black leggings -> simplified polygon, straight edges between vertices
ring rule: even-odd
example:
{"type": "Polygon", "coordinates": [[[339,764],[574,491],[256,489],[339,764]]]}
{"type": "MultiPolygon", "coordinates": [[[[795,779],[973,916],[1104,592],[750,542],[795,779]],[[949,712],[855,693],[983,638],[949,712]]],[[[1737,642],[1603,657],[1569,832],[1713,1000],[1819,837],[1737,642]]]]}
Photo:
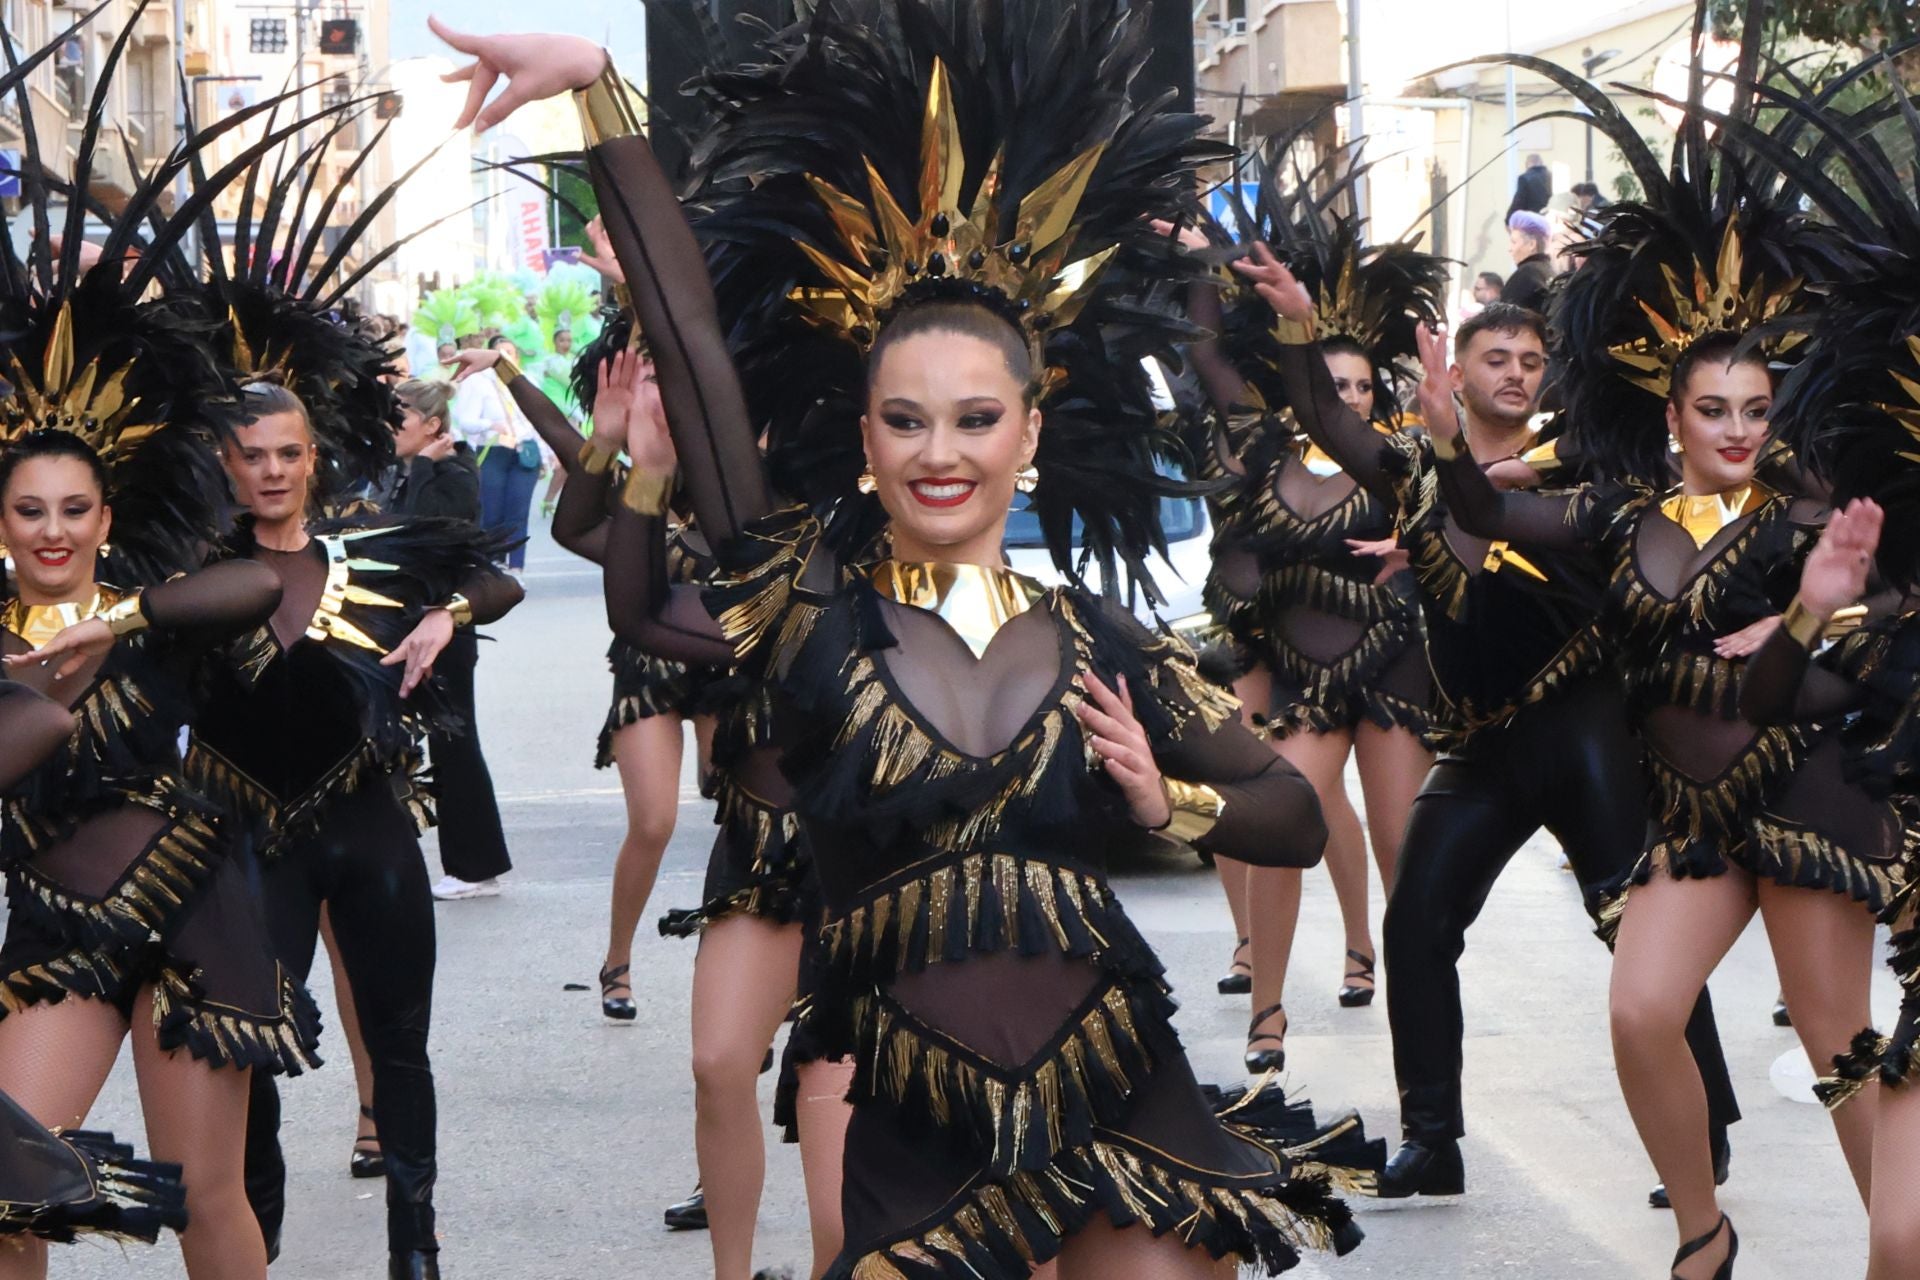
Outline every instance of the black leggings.
{"type": "Polygon", "coordinates": [[[466,727],[462,733],[429,735],[429,750],[438,793],[439,841],[442,865],[447,874],[471,883],[491,879],[512,869],[493,784],[482,750],[476,719],[474,678],[479,646],[470,629],[459,629],[434,666],[436,673],[443,679],[449,702],[466,727]]]}
{"type": "MultiPolygon", "coordinates": [[[[1438,760],[1413,804],[1384,921],[1386,993],[1405,1138],[1430,1143],[1457,1139],[1465,1133],[1461,1094],[1463,1022],[1457,966],[1467,933],[1512,855],[1542,826],[1559,840],[1590,902],[1596,890],[1620,882],[1646,847],[1648,784],[1620,691],[1611,681],[1596,677],[1550,701],[1525,709],[1506,727],[1477,733],[1465,751],[1438,760]]],[[[1740,1118],[1707,993],[1703,987],[1686,1033],[1705,1085],[1711,1121],[1724,1126],[1740,1118]]]]}
{"type": "MultiPolygon", "coordinates": [[[[436,1109],[428,1043],[435,956],[435,922],[428,876],[411,818],[394,797],[387,779],[376,777],[330,805],[321,832],[288,848],[264,869],[267,913],[282,963],[304,981],[314,960],[322,904],[326,906],[352,993],[374,1079],[374,1112],[386,1165],[389,1249],[436,1251],[433,1205],[436,1109]]],[[[271,1248],[276,1245],[285,1209],[285,1167],[279,1144],[280,1105],[273,1077],[254,1071],[247,1138],[246,1177],[248,1195],[271,1248]]]]}

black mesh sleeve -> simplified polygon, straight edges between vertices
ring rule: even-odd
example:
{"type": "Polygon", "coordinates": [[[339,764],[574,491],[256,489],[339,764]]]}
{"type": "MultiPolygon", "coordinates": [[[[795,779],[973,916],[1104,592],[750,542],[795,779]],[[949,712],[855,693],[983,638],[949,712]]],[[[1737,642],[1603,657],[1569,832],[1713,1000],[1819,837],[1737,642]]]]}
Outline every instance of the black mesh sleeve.
{"type": "Polygon", "coordinates": [[[608,624],[620,639],[647,653],[695,665],[731,666],[735,657],[733,648],[703,602],[699,587],[672,584],[666,558],[667,523],[663,517],[644,516],[622,507],[609,520],[604,578],[608,624]]]}
{"type": "Polygon", "coordinates": [[[270,568],[249,560],[228,560],[143,590],[140,607],[155,629],[179,633],[192,640],[209,641],[243,633],[269,620],[281,600],[281,580],[270,568]]]}
{"type": "Polygon", "coordinates": [[[75,731],[75,718],[72,712],[25,686],[11,681],[0,680],[0,790],[9,789],[17,784],[56,751],[75,731]]]}
{"type": "Polygon", "coordinates": [[[1209,728],[1197,714],[1178,737],[1156,751],[1156,760],[1165,776],[1209,787],[1221,796],[1225,806],[1216,824],[1195,842],[1202,851],[1233,858],[1258,866],[1305,867],[1319,863],[1328,836],[1320,805],[1311,784],[1234,716],[1209,728]]]}
{"type": "Polygon", "coordinates": [[[1438,461],[1437,468],[1450,515],[1464,532],[1477,537],[1511,540],[1545,548],[1577,550],[1591,543],[1595,536],[1593,491],[1588,487],[1550,493],[1497,490],[1461,443],[1461,452],[1455,458],[1438,461]]]}
{"type": "Polygon", "coordinates": [[[744,395],[718,320],[716,302],[701,251],[665,176],[644,137],[626,136],[605,141],[588,151],[589,166],[610,240],[625,275],[639,322],[647,335],[684,480],[698,524],[717,551],[749,525],[772,511],[773,502],[744,395]]]}
{"type": "Polygon", "coordinates": [[[1301,429],[1362,487],[1391,510],[1398,506],[1393,474],[1386,466],[1382,435],[1341,400],[1318,344],[1281,344],[1278,370],[1286,388],[1289,404],[1301,429]]]}

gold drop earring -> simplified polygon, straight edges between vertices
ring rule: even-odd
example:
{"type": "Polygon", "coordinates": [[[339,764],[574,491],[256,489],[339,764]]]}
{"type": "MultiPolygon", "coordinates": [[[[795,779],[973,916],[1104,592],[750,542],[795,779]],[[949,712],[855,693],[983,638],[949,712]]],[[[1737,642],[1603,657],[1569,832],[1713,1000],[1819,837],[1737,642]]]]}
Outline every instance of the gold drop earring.
{"type": "Polygon", "coordinates": [[[864,466],[856,481],[856,490],[863,495],[871,495],[877,492],[877,479],[869,463],[864,466]]]}
{"type": "Polygon", "coordinates": [[[1019,470],[1016,474],[1014,483],[1016,490],[1022,493],[1031,494],[1036,489],[1039,482],[1039,475],[1036,467],[1030,463],[1019,470]]]}

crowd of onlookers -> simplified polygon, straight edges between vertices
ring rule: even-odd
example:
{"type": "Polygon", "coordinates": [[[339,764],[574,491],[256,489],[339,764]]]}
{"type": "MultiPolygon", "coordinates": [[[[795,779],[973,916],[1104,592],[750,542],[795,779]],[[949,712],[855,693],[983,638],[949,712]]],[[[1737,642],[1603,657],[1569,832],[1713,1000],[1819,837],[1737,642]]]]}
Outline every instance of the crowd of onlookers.
{"type": "Polygon", "coordinates": [[[1591,180],[1571,185],[1567,200],[1556,202],[1551,171],[1538,155],[1531,155],[1517,180],[1506,218],[1509,253],[1514,266],[1507,276],[1490,270],[1478,273],[1470,288],[1472,303],[1468,314],[1497,301],[1545,313],[1548,288],[1556,277],[1572,269],[1575,263],[1569,251],[1597,231],[1593,215],[1610,203],[1591,180]]]}

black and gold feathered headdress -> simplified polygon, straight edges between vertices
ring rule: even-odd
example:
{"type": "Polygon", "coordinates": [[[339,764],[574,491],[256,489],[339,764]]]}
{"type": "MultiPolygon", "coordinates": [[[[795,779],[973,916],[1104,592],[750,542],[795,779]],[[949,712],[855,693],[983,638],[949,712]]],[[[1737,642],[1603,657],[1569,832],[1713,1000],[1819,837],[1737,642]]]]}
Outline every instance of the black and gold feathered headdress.
{"type": "Polygon", "coordinates": [[[1071,575],[1094,562],[1110,585],[1121,563],[1143,579],[1145,552],[1161,544],[1157,497],[1176,485],[1155,475],[1155,456],[1179,452],[1176,436],[1158,421],[1142,359],[1186,336],[1175,310],[1177,265],[1145,221],[1193,209],[1193,168],[1218,150],[1197,141],[1199,120],[1129,98],[1147,53],[1145,26],[1122,0],[826,0],[806,19],[769,39],[759,64],[708,77],[704,87],[718,120],[697,151],[693,198],[721,308],[753,411],[767,425],[774,482],[791,495],[860,510],[873,504],[851,498],[863,462],[857,425],[864,403],[864,351],[892,316],[927,301],[973,300],[1008,319],[1035,348],[1045,417],[1032,502],[1058,565],[1071,575]]]}
{"type": "Polygon", "coordinates": [[[102,135],[111,80],[141,19],[142,3],[109,49],[80,131],[71,172],[50,171],[26,96],[25,75],[106,7],[95,8],[46,48],[19,62],[3,40],[8,68],[0,92],[14,97],[23,134],[20,207],[0,234],[0,372],[0,442],[45,428],[70,432],[96,451],[107,469],[107,498],[117,517],[106,576],[123,587],[152,582],[197,565],[225,522],[225,482],[211,447],[231,398],[197,318],[167,298],[146,298],[145,255],[193,213],[168,207],[172,156],[141,176],[123,210],[106,211],[90,193],[102,135]],[[111,224],[96,266],[83,268],[82,253],[90,217],[111,224]],[[13,219],[26,220],[32,228],[25,259],[16,255],[13,219]]]}
{"type": "MultiPolygon", "coordinates": [[[[1603,474],[1665,487],[1669,476],[1665,403],[1675,366],[1690,346],[1709,335],[1730,334],[1778,365],[1796,360],[1804,347],[1789,320],[1814,306],[1821,291],[1857,268],[1846,239],[1799,210],[1799,185],[1818,170],[1756,124],[1755,82],[1764,23],[1761,0],[1749,0],[1733,102],[1724,114],[1706,107],[1703,94],[1710,77],[1696,53],[1686,101],[1669,100],[1625,84],[1614,88],[1663,100],[1684,112],[1668,161],[1658,159],[1617,101],[1578,73],[1538,58],[1513,55],[1471,61],[1509,63],[1547,78],[1579,102],[1588,123],[1616,144],[1643,192],[1641,200],[1616,202],[1597,213],[1598,233],[1573,249],[1577,265],[1561,283],[1550,318],[1552,368],[1565,410],[1565,447],[1603,474]]],[[[1696,8],[1693,48],[1703,48],[1708,4],[1696,8]]]]}
{"type": "MultiPolygon", "coordinates": [[[[1339,151],[1308,172],[1287,164],[1299,134],[1272,138],[1242,165],[1243,186],[1228,187],[1236,237],[1268,244],[1315,300],[1315,331],[1321,341],[1346,339],[1367,353],[1385,392],[1375,398],[1375,417],[1390,423],[1410,379],[1406,363],[1417,357],[1417,326],[1442,322],[1448,273],[1447,260],[1419,250],[1417,236],[1383,244],[1363,244],[1360,223],[1340,209],[1365,171],[1357,146],[1339,151]],[[1241,193],[1251,187],[1251,204],[1241,193]]],[[[1286,392],[1278,373],[1278,329],[1272,309],[1236,276],[1224,289],[1222,349],[1263,403],[1249,407],[1279,410],[1286,406],[1286,392]]]]}

